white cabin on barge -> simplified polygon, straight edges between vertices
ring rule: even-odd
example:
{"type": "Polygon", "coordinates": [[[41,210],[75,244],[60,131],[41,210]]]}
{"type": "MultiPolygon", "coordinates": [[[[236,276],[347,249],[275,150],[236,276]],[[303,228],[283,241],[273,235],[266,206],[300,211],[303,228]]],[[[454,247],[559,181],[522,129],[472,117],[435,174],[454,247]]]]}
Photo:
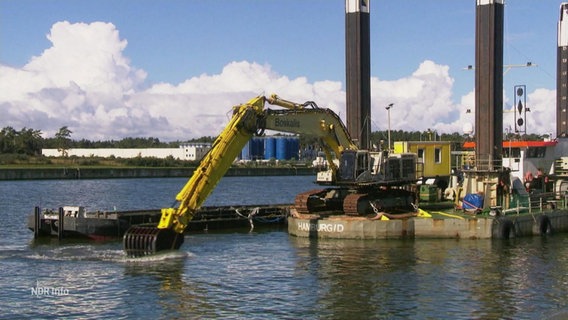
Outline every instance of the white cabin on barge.
{"type": "MultiPolygon", "coordinates": [[[[543,173],[551,175],[555,173],[554,167],[555,161],[560,157],[557,153],[556,148],[558,141],[503,141],[503,153],[502,166],[511,169],[511,178],[515,177],[522,181],[529,172],[536,176],[538,169],[542,169],[543,173]]],[[[475,142],[466,142],[463,147],[469,150],[475,148],[475,142]]]]}

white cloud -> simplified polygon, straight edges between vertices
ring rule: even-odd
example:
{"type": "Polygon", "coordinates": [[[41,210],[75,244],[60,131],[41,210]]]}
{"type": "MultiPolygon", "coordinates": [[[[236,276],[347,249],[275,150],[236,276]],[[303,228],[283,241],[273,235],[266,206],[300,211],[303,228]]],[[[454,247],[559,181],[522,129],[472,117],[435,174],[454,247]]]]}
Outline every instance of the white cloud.
{"type": "Polygon", "coordinates": [[[130,66],[130,62],[122,54],[127,42],[119,39],[118,32],[113,24],[97,22],[89,24],[79,23],[59,22],[54,24],[47,37],[53,45],[20,69],[16,69],[3,66],[0,75],[0,109],[10,116],[1,120],[0,125],[13,127],[17,129],[24,127],[39,129],[51,137],[61,126],[68,126],[74,133],[73,138],[105,139],[118,137],[117,132],[124,132],[133,135],[145,134],[136,123],[140,120],[145,120],[145,116],[132,112],[124,100],[130,95],[136,93],[144,82],[146,76],[144,72],[130,66]],[[125,117],[132,121],[124,121],[125,117]]]}
{"type": "MultiPolygon", "coordinates": [[[[72,137],[76,139],[84,138],[92,140],[119,139],[126,137],[156,137],[162,140],[183,140],[204,136],[216,136],[228,121],[230,108],[257,95],[276,93],[286,99],[299,102],[314,101],[321,107],[329,107],[345,118],[345,93],[340,82],[326,81],[310,82],[305,76],[292,79],[273,70],[270,65],[244,61],[228,63],[219,74],[204,74],[190,78],[178,84],[164,83],[146,84],[146,72],[132,66],[123,53],[128,42],[120,38],[118,30],[112,23],[79,23],[57,22],[47,36],[52,45],[20,69],[0,65],[0,127],[11,126],[17,129],[25,127],[42,130],[45,136],[53,136],[61,126],[68,126],[73,132],[72,137]]],[[[429,128],[444,132],[461,132],[465,122],[473,122],[473,115],[464,113],[468,108],[473,110],[474,100],[473,92],[461,98],[460,103],[453,103],[452,93],[454,81],[449,72],[449,67],[426,60],[410,76],[393,80],[371,79],[373,130],[384,130],[388,127],[385,106],[395,103],[391,113],[391,124],[393,130],[423,131],[429,128]]],[[[554,120],[555,91],[540,89],[528,94],[528,105],[532,111],[527,117],[529,132],[548,133],[554,120]]]]}
{"type": "Polygon", "coordinates": [[[453,80],[449,74],[449,67],[437,64],[428,60],[423,62],[413,74],[404,78],[392,81],[384,81],[373,77],[371,81],[373,101],[372,116],[375,123],[383,130],[388,127],[387,112],[384,107],[391,103],[395,103],[391,112],[391,128],[395,130],[418,131],[433,129],[452,132],[457,130],[451,122],[459,116],[460,106],[452,103],[452,90],[453,80]]]}
{"type": "Polygon", "coordinates": [[[536,89],[535,91],[527,95],[527,106],[531,111],[526,114],[527,129],[527,133],[552,134],[554,137],[556,129],[556,91],[547,89],[536,89]]]}

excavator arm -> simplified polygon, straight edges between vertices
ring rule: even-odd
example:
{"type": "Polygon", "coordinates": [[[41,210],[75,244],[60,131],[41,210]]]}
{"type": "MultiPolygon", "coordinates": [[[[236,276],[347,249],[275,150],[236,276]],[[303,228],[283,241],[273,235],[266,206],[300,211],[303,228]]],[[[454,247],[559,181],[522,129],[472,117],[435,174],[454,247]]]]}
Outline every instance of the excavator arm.
{"type": "Polygon", "coordinates": [[[320,138],[325,146],[328,162],[333,171],[337,171],[337,167],[333,164],[331,151],[338,155],[346,149],[357,150],[356,146],[352,142],[346,129],[337,114],[328,109],[318,108],[316,104],[312,102],[300,104],[281,99],[276,94],[269,97],[258,96],[241,105],[235,106],[231,120],[212,145],[211,149],[202,160],[187,183],[176,197],[178,207],[162,209],[160,222],[157,227],[133,226],[125,234],[123,240],[124,249],[129,256],[140,256],[149,255],[164,250],[178,249],[183,242],[183,232],[193,217],[197,209],[201,206],[220,180],[225,174],[239,153],[254,134],[260,134],[266,129],[284,132],[304,134],[320,138]],[[265,102],[285,108],[278,110],[265,109],[265,102]]]}
{"type": "Polygon", "coordinates": [[[265,98],[261,96],[250,100],[245,104],[233,107],[233,115],[229,123],[214,142],[211,149],[204,157],[190,179],[176,197],[179,204],[178,208],[168,208],[162,209],[162,215],[158,229],[172,229],[178,233],[182,233],[198,208],[200,207],[230,167],[244,146],[252,137],[257,130],[258,116],[263,113],[265,98]]]}

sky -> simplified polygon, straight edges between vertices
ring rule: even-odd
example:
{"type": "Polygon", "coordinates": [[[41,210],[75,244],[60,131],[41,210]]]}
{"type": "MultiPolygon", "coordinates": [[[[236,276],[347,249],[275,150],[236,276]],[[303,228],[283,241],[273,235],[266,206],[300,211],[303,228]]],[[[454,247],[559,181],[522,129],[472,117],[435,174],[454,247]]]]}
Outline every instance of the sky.
{"type": "MultiPolygon", "coordinates": [[[[130,137],[153,137],[165,141],[183,141],[204,136],[217,136],[228,122],[231,108],[258,95],[275,93],[285,99],[297,102],[313,101],[338,113],[345,122],[345,0],[0,0],[0,127],[40,129],[44,137],[53,137],[60,127],[67,126],[73,139],[106,140],[130,137]]],[[[467,123],[473,123],[474,99],[474,71],[465,69],[475,63],[475,0],[370,0],[371,62],[371,105],[372,131],[388,129],[386,106],[392,103],[391,130],[419,131],[434,130],[440,133],[462,132],[467,123]]],[[[527,90],[527,133],[555,134],[557,25],[561,0],[506,0],[505,5],[504,66],[516,66],[504,69],[504,129],[513,128],[514,85],[525,85],[527,90]],[[515,67],[532,61],[533,67],[515,67]]]]}

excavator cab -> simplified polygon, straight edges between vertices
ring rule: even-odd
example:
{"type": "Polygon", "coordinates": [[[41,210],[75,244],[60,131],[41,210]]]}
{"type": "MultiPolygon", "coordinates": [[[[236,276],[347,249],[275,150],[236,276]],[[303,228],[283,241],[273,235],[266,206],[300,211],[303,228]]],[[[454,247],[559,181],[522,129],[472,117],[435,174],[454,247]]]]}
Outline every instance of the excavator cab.
{"type": "Polygon", "coordinates": [[[416,181],[416,156],[413,154],[390,154],[385,151],[381,152],[370,152],[366,150],[344,150],[341,155],[337,175],[337,184],[390,184],[411,183],[416,181]]]}
{"type": "Polygon", "coordinates": [[[371,176],[371,159],[368,151],[364,150],[344,150],[341,155],[337,179],[339,183],[353,183],[368,180],[371,176]]]}

